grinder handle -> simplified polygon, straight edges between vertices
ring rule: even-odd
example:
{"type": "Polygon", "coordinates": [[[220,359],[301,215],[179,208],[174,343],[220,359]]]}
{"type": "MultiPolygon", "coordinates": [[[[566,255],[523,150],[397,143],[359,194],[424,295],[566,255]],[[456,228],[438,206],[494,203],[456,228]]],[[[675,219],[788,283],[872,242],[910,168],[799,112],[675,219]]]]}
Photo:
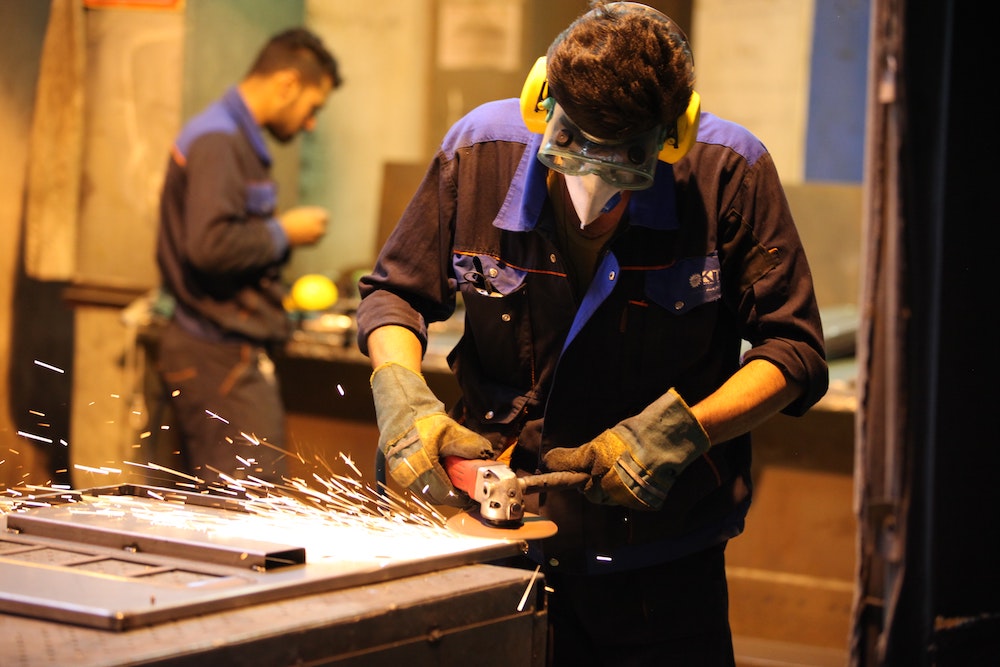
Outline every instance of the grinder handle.
{"type": "Polygon", "coordinates": [[[543,492],[547,490],[565,490],[583,486],[591,480],[591,475],[585,472],[565,471],[552,471],[523,477],[519,480],[523,488],[524,494],[543,492]]]}

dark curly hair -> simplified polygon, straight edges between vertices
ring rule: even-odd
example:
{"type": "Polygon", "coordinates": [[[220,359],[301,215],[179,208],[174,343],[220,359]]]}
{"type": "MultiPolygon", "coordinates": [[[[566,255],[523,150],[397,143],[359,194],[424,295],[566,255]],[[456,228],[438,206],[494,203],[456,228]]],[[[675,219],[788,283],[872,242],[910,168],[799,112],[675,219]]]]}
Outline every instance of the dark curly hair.
{"type": "Polygon", "coordinates": [[[258,54],[247,75],[267,75],[282,69],[295,68],[308,83],[318,84],[323,77],[328,78],[334,90],[342,84],[337,60],[315,33],[303,28],[292,28],[272,36],[258,54]]]}
{"type": "Polygon", "coordinates": [[[694,83],[693,59],[684,33],[669,17],[648,6],[633,2],[611,2],[595,0],[589,11],[577,19],[554,40],[547,53],[547,78],[550,93],[574,122],[586,132],[603,139],[620,140],[660,125],[670,129],[688,106],[694,83]]]}

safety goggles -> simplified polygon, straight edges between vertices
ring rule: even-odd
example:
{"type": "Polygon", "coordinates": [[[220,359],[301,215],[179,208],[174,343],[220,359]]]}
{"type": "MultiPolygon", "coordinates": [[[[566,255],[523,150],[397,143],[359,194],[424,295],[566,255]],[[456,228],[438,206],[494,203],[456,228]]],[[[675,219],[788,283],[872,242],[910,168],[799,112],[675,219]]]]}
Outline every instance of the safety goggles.
{"type": "Polygon", "coordinates": [[[589,135],[579,128],[565,113],[560,105],[556,104],[547,123],[537,158],[549,168],[569,176],[597,174],[607,183],[624,190],[639,190],[652,186],[661,140],[662,130],[658,126],[622,142],[609,142],[589,135]]]}

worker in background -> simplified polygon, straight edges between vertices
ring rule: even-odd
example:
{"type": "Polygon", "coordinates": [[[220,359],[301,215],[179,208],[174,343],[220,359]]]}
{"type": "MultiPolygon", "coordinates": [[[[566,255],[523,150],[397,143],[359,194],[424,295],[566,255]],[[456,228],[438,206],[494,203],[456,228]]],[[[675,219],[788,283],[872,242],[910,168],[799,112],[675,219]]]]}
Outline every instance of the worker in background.
{"type": "Polygon", "coordinates": [[[596,3],[554,40],[541,67],[530,74],[522,98],[486,103],[452,127],[370,274],[360,280],[359,345],[374,367],[371,381],[382,450],[392,479],[433,503],[465,507],[470,499],[454,488],[440,461],[443,455],[498,458],[520,473],[582,470],[591,476],[585,487],[528,496],[560,531],[528,551],[547,577],[551,665],[733,665],[724,556],[727,541],[742,532],[751,497],[749,430],[780,411],[800,416],[825,393],[828,381],[821,324],[809,268],[771,157],[759,140],[744,128],[700,110],[691,53],[683,32],[668,16],[637,2],[596,3]],[[420,375],[428,323],[447,319],[456,308],[456,293],[465,301],[465,333],[448,359],[463,394],[448,415],[420,375]]]}
{"type": "Polygon", "coordinates": [[[271,178],[272,160],[263,131],[282,143],[290,142],[299,132],[312,130],[330,92],[342,85],[337,62],[318,37],[304,29],[291,29],[273,36],[259,53],[246,76],[184,127],[172,148],[162,193],[157,255],[163,288],[177,303],[159,346],[159,370],[173,407],[188,472],[213,482],[219,471],[243,480],[248,475],[277,479],[284,473],[285,413],[269,351],[291,335],[290,319],[283,306],[286,290],[280,275],[293,247],[314,244],[325,234],[329,214],[320,207],[306,206],[277,211],[277,185],[271,178]]]}

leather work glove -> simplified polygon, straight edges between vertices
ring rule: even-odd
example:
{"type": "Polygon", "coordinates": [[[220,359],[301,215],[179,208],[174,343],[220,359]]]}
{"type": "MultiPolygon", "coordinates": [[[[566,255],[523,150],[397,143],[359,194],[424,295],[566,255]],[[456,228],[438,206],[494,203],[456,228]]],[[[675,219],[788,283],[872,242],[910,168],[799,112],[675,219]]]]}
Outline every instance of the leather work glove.
{"type": "Polygon", "coordinates": [[[394,481],[401,486],[434,503],[460,507],[467,507],[471,501],[467,494],[455,488],[441,464],[440,458],[453,455],[468,459],[485,459],[492,456],[492,446],[489,440],[459,424],[445,413],[443,403],[436,398],[422,376],[399,364],[390,362],[381,365],[372,373],[371,382],[377,422],[380,433],[378,446],[385,455],[388,470],[394,481]]]}
{"type": "Polygon", "coordinates": [[[548,470],[589,472],[593,478],[583,488],[586,497],[596,504],[609,504],[644,510],[659,510],[677,476],[692,462],[709,449],[710,441],[703,428],[674,389],[670,390],[637,415],[622,421],[587,443],[575,448],[553,448],[543,458],[548,470]]]}

